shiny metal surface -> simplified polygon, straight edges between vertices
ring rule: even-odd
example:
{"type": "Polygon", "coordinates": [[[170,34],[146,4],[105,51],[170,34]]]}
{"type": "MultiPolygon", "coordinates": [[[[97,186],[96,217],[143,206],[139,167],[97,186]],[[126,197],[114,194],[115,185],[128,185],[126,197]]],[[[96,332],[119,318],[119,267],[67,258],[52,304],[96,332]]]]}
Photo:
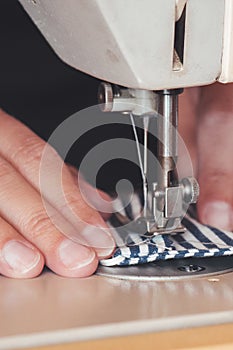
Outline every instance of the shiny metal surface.
{"type": "MultiPolygon", "coordinates": [[[[178,179],[176,165],[178,157],[178,96],[184,89],[165,89],[155,92],[147,90],[131,89],[114,86],[108,83],[102,82],[99,87],[98,96],[102,112],[116,111],[129,114],[132,126],[138,158],[138,163],[140,168],[142,180],[142,209],[140,213],[140,220],[145,223],[145,230],[144,234],[148,233],[153,234],[166,234],[175,231],[183,232],[182,219],[188,209],[189,204],[196,203],[199,192],[199,187],[197,181],[191,176],[182,180],[178,179]],[[148,172],[149,168],[148,159],[148,138],[150,118],[156,119],[156,135],[154,135],[154,145],[156,149],[156,159],[160,165],[158,170],[154,173],[152,182],[148,180],[148,172]],[[135,121],[134,116],[140,116],[143,120],[143,128],[144,132],[143,147],[143,158],[141,154],[140,144],[135,121]],[[149,201],[149,190],[153,196],[149,201]],[[115,95],[114,88],[117,92],[115,95]]],[[[124,223],[129,219],[124,218],[124,223]]]]}
{"type": "Polygon", "coordinates": [[[157,94],[159,95],[158,103],[158,114],[164,117],[160,118],[158,123],[159,135],[160,141],[158,149],[158,156],[170,158],[170,157],[174,159],[178,156],[178,148],[177,133],[176,129],[178,125],[178,95],[183,90],[163,90],[157,94]]]}
{"type": "Polygon", "coordinates": [[[171,281],[188,280],[199,277],[209,277],[229,272],[233,272],[233,256],[228,257],[195,258],[160,261],[134,266],[111,267],[99,266],[97,273],[99,275],[114,278],[130,280],[147,281],[171,281]]]}
{"type": "Polygon", "coordinates": [[[199,184],[198,184],[197,180],[193,177],[189,176],[181,180],[181,184],[183,185],[183,191],[184,201],[189,204],[192,203],[196,203],[198,199],[200,192],[199,184]]]}

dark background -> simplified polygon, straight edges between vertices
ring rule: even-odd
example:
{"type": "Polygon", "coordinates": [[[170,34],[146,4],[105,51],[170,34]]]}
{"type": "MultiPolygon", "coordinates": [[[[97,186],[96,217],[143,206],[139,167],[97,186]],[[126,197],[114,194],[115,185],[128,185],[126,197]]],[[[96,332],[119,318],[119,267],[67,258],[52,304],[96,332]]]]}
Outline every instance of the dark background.
{"type": "Polygon", "coordinates": [[[0,93],[0,103],[1,107],[21,120],[28,125],[43,138],[47,139],[50,134],[62,120],[79,110],[97,103],[96,95],[99,81],[70,67],[62,62],[53,51],[42,35],[18,2],[17,0],[0,0],[0,93]],[[43,120],[46,120],[46,129],[44,126],[43,120]]]}
{"type": "MultiPolygon", "coordinates": [[[[15,0],[0,0],[0,107],[26,124],[46,141],[57,126],[65,119],[76,112],[97,103],[97,93],[99,80],[73,69],[61,61],[54,52],[19,3],[15,0]]],[[[67,161],[78,167],[82,158],[92,146],[107,138],[119,137],[132,138],[132,129],[125,127],[110,126],[106,129],[93,131],[91,137],[85,137],[73,146],[67,161]]],[[[134,183],[140,182],[140,174],[137,167],[133,163],[120,160],[115,160],[104,166],[101,170],[98,177],[98,186],[106,190],[113,190],[116,182],[121,178],[127,178],[134,183]]]]}

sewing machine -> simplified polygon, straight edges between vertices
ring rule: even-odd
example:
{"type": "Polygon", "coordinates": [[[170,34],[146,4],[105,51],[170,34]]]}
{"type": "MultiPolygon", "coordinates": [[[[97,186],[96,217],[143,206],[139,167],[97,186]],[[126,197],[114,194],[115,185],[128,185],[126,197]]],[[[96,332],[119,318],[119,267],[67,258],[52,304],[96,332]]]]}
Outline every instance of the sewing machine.
{"type": "Polygon", "coordinates": [[[69,0],[33,1],[19,0],[60,58],[73,67],[104,80],[99,89],[99,101],[104,112],[118,112],[143,117],[144,126],[144,161],[141,169],[143,184],[144,206],[140,220],[145,232],[152,234],[183,232],[181,220],[188,208],[189,204],[197,201],[199,190],[198,183],[191,175],[183,180],[177,177],[176,165],[178,156],[177,137],[178,115],[178,95],[182,92],[182,88],[209,84],[219,81],[225,83],[233,80],[233,64],[230,59],[233,48],[232,40],[233,18],[232,2],[228,0],[165,0],[127,1],[121,0],[117,1],[101,0],[69,0]],[[147,158],[147,140],[149,117],[155,114],[159,115],[157,129],[157,156],[161,169],[154,177],[152,183],[148,183],[147,178],[148,165],[147,158]],[[152,194],[149,204],[148,191],[152,194]]]}
{"type": "MultiPolygon", "coordinates": [[[[181,219],[189,204],[195,202],[198,196],[198,184],[192,176],[180,181],[176,178],[177,144],[177,116],[178,96],[182,88],[210,84],[216,81],[224,83],[233,81],[233,2],[228,0],[50,0],[19,0],[60,58],[72,66],[105,81],[100,85],[99,100],[103,111],[116,111],[143,118],[145,140],[148,131],[145,117],[152,116],[156,113],[162,116],[158,129],[159,142],[157,152],[161,167],[159,177],[154,179],[152,184],[143,183],[143,192],[146,198],[148,187],[152,188],[151,205],[142,212],[142,220],[149,234],[168,233],[172,230],[182,231],[181,219]]],[[[0,345],[4,349],[25,346],[37,346],[62,342],[89,340],[109,336],[118,336],[200,326],[233,322],[232,273],[221,275],[221,267],[215,266],[220,275],[214,277],[197,274],[200,278],[190,279],[190,275],[195,277],[195,271],[184,271],[185,280],[175,281],[176,263],[166,268],[167,276],[153,279],[151,267],[147,267],[147,274],[143,281],[110,279],[100,276],[95,276],[85,280],[62,279],[46,271],[39,279],[28,281],[16,281],[4,279],[0,285],[3,304],[4,338],[0,345]],[[32,313],[36,316],[36,322],[26,323],[32,313]],[[9,299],[16,300],[12,308],[9,299]],[[16,320],[14,326],[16,330],[12,330],[12,320],[16,320]],[[46,311],[42,311],[41,304],[46,305],[46,311]],[[17,298],[11,297],[15,290],[17,298]],[[15,288],[20,282],[21,288],[15,288]]],[[[146,176],[147,166],[145,154],[142,172],[146,176]]],[[[180,344],[188,346],[184,335],[180,344]]],[[[233,340],[229,339],[229,350],[233,340]]],[[[138,349],[136,341],[133,346],[138,349]]]]}
{"type": "MultiPolygon", "coordinates": [[[[60,58],[73,67],[106,81],[100,84],[98,95],[101,108],[104,112],[119,112],[130,115],[134,131],[142,177],[143,208],[133,228],[150,235],[184,232],[181,221],[190,204],[197,201],[199,193],[199,186],[192,174],[184,179],[180,178],[177,171],[178,147],[178,97],[183,88],[210,84],[218,81],[224,83],[233,81],[233,63],[230,59],[233,48],[232,38],[233,26],[233,6],[230,0],[165,0],[127,1],[127,7],[124,0],[115,1],[103,0],[70,0],[34,1],[19,0],[60,58]],[[148,132],[150,132],[150,120],[157,115],[156,135],[157,141],[156,154],[160,167],[155,173],[152,180],[148,182],[147,173],[150,166],[147,157],[148,132]],[[140,159],[140,153],[134,117],[139,117],[143,120],[144,138],[144,159],[140,159]]],[[[118,214],[119,221],[130,224],[129,218],[118,214]]]]}

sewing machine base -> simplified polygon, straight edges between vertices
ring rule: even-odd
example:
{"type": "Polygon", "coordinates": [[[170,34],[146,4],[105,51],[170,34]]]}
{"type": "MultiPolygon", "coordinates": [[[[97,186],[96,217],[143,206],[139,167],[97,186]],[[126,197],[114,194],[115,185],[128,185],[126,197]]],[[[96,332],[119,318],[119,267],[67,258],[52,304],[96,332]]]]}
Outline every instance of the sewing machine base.
{"type": "Polygon", "coordinates": [[[106,267],[100,265],[97,271],[97,275],[113,278],[128,280],[153,281],[180,280],[187,279],[191,279],[199,277],[210,277],[216,276],[216,280],[218,275],[233,271],[233,255],[228,257],[195,258],[177,259],[153,262],[134,266],[126,266],[106,267]]]}

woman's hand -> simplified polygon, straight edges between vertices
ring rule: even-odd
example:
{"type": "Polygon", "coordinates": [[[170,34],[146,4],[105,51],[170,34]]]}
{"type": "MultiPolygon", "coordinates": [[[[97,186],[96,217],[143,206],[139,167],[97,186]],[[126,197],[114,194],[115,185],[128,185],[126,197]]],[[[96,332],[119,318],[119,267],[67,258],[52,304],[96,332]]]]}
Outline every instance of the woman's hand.
{"type": "Polygon", "coordinates": [[[190,152],[194,167],[195,174],[199,182],[200,188],[200,193],[199,200],[197,205],[199,218],[201,222],[217,227],[228,230],[233,230],[233,84],[224,85],[217,83],[212,85],[199,88],[186,89],[180,100],[180,132],[190,152]]]}
{"type": "MultiPolygon", "coordinates": [[[[84,201],[77,185],[74,171],[69,169],[67,165],[62,165],[62,190],[67,203],[67,207],[71,208],[76,221],[74,219],[55,195],[51,197],[45,193],[41,197],[39,178],[41,159],[46,143],[25,126],[17,120],[11,117],[4,112],[0,110],[0,273],[8,277],[23,278],[29,278],[39,275],[45,264],[53,271],[59,275],[73,277],[82,277],[90,275],[97,269],[98,259],[108,257],[114,249],[114,241],[109,232],[108,228],[101,215],[84,201]],[[63,229],[59,230],[60,221],[63,229]]],[[[46,173],[48,184],[53,185],[54,177],[53,164],[62,161],[54,150],[48,145],[51,160],[46,173]]],[[[91,186],[81,181],[86,192],[92,192],[91,186]]],[[[93,200],[95,201],[94,189],[93,191],[93,200]]],[[[107,203],[106,195],[100,194],[105,198],[107,203]]]]}

